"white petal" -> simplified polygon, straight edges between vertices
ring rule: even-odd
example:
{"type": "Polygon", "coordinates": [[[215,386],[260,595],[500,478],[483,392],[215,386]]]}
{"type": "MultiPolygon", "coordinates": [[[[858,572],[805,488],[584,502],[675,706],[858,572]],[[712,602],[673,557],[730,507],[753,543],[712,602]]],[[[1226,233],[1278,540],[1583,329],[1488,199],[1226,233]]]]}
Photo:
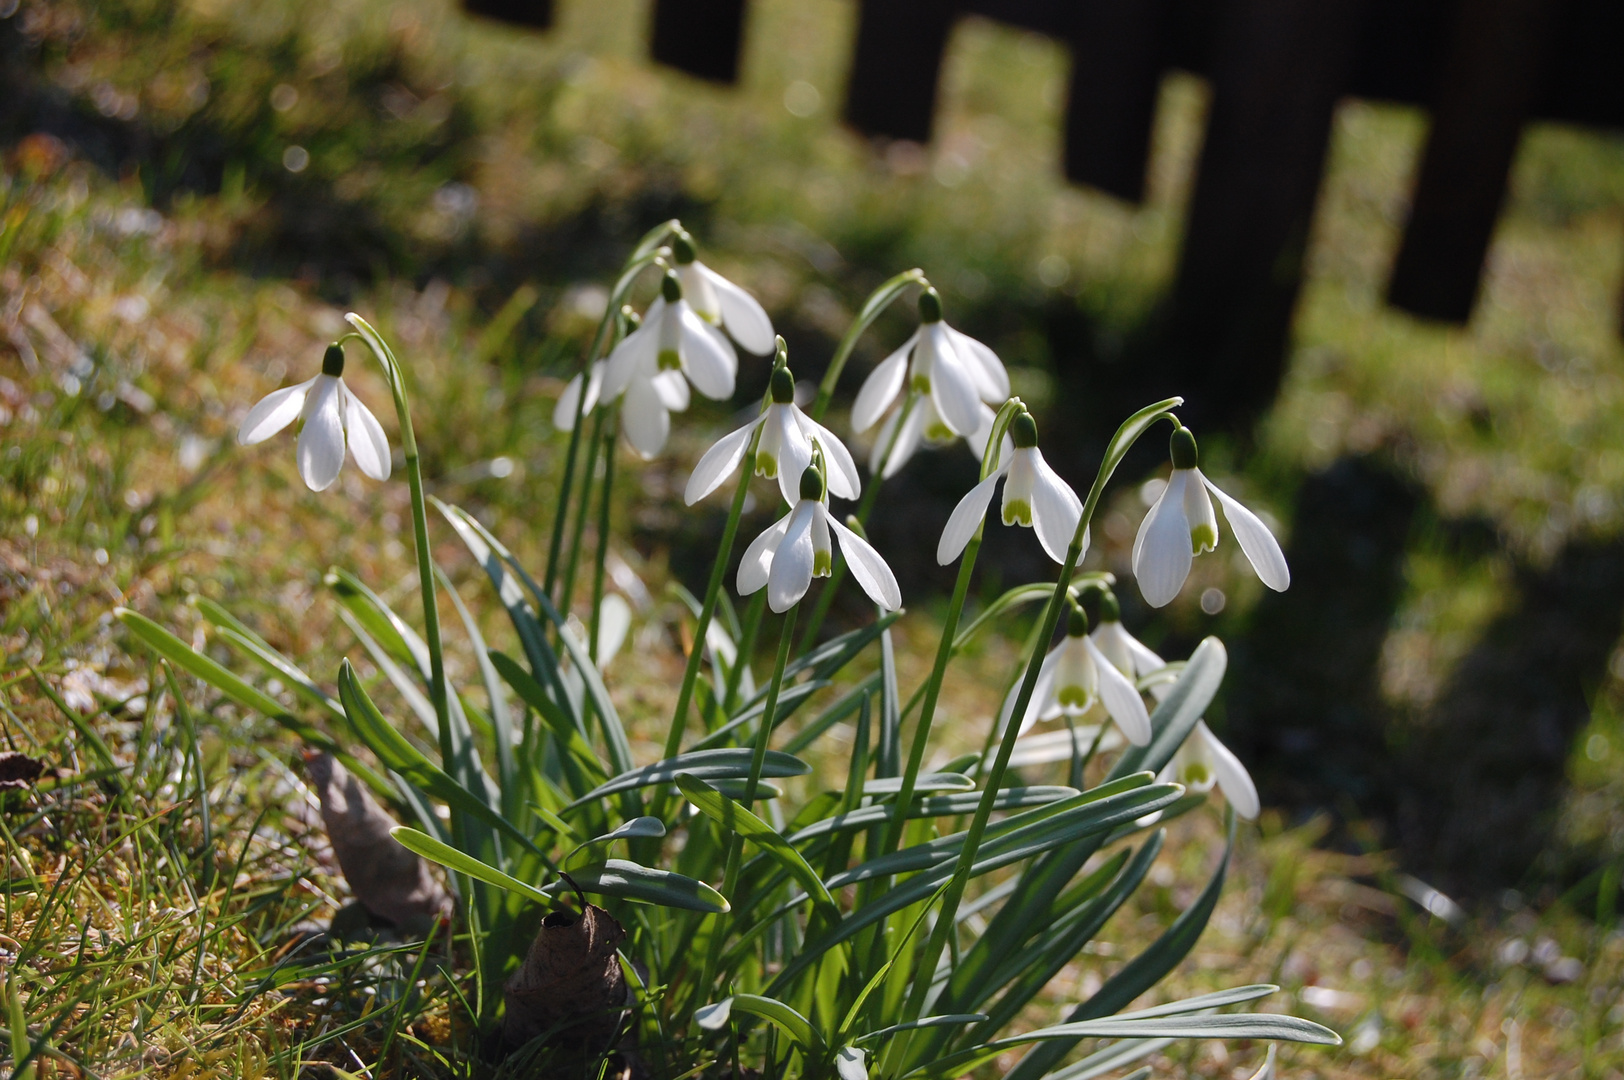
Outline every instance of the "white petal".
{"type": "Polygon", "coordinates": [[[839,1080],[869,1080],[869,1075],[865,1064],[866,1058],[865,1051],[857,1047],[849,1045],[840,1048],[837,1054],[835,1064],[839,1080]]]}
{"type": "Polygon", "coordinates": [[[1085,638],[1086,646],[1095,663],[1099,681],[1099,696],[1108,713],[1133,745],[1144,746],[1150,742],[1151,728],[1148,713],[1141,697],[1134,685],[1100,651],[1091,639],[1085,638]]]}
{"type": "Polygon", "coordinates": [[[984,400],[993,404],[1001,404],[1009,397],[1010,385],[1006,369],[992,349],[983,343],[949,326],[949,333],[960,356],[973,366],[977,373],[977,383],[982,387],[984,400]]]}
{"type": "Polygon", "coordinates": [[[917,329],[901,346],[877,365],[860,388],[851,412],[851,423],[854,431],[860,433],[872,426],[896,398],[903,384],[909,355],[919,337],[917,329]]]}
{"type": "Polygon", "coordinates": [[[377,480],[388,480],[391,471],[392,457],[385,432],[374,415],[346,385],[341,384],[341,391],[344,402],[344,421],[349,448],[363,474],[377,480]]]}
{"type": "Polygon", "coordinates": [[[702,457],[694,469],[686,486],[684,496],[686,504],[692,505],[713,492],[725,479],[736,471],[748,448],[752,435],[760,422],[759,418],[719,439],[702,457]]]}
{"type": "Polygon", "coordinates": [[[1159,497],[1141,524],[1135,543],[1133,558],[1133,570],[1144,599],[1153,607],[1162,607],[1176,597],[1188,576],[1193,558],[1189,527],[1184,507],[1184,489],[1193,470],[1175,469],[1159,497]]]}
{"type": "Polygon", "coordinates": [[[930,347],[933,352],[930,369],[931,396],[939,414],[946,425],[960,436],[973,434],[980,421],[980,393],[970,370],[958,356],[941,323],[926,326],[922,333],[921,348],[930,347]]]}
{"type": "Polygon", "coordinates": [[[670,428],[669,412],[652,380],[645,378],[636,378],[627,386],[621,412],[622,429],[630,445],[642,458],[649,459],[658,454],[665,444],[670,428]]]}
{"type": "Polygon", "coordinates": [[[727,331],[739,345],[752,354],[764,356],[773,353],[775,346],[775,336],[769,317],[758,301],[745,290],[702,264],[695,263],[715,291],[720,307],[722,321],[727,331]]]}
{"type": "Polygon", "coordinates": [[[1106,656],[1113,666],[1131,678],[1135,673],[1134,660],[1130,643],[1131,639],[1120,621],[1101,622],[1089,635],[1102,654],[1106,656]]]}
{"type": "Polygon", "coordinates": [[[320,375],[310,392],[304,410],[304,426],[297,441],[296,458],[300,474],[311,490],[320,491],[331,485],[339,474],[344,459],[345,447],[341,408],[341,381],[336,377],[320,375]]]}
{"type": "MultiPolygon", "coordinates": [[[[1059,662],[1062,646],[1056,646],[1045,657],[1041,665],[1034,690],[1016,737],[1024,735],[1033,727],[1041,715],[1048,711],[1053,717],[1060,714],[1054,699],[1055,670],[1059,662]]],[[[1024,665],[1021,674],[1009,691],[1000,712],[1000,729],[1006,727],[1015,706],[1025,678],[1024,665]]]]}
{"type": "Polygon", "coordinates": [[[886,562],[870,544],[829,514],[828,521],[835,534],[852,575],[872,599],[886,611],[895,611],[901,607],[900,589],[894,575],[886,562]]]}
{"type": "Polygon", "coordinates": [[[939,541],[937,553],[938,564],[944,566],[957,559],[984,520],[997,483],[1004,476],[1001,468],[980,482],[963,497],[950,516],[939,541]]]}
{"type": "Polygon", "coordinates": [[[812,580],[814,565],[814,552],[811,531],[813,516],[822,504],[812,500],[801,500],[792,513],[784,536],[773,557],[768,579],[768,606],[775,613],[784,613],[804,596],[812,580]]]}
{"type": "Polygon", "coordinates": [[[250,409],[239,430],[237,438],[240,445],[253,445],[279,432],[299,416],[317,376],[302,383],[277,390],[263,398],[250,409]]]}
{"type": "Polygon", "coordinates": [[[785,515],[764,531],[749,545],[741,559],[736,578],[736,587],[740,595],[750,595],[767,584],[771,565],[775,554],[786,532],[793,513],[785,515]]]}
{"type": "Polygon", "coordinates": [[[597,664],[600,671],[606,668],[624,644],[631,625],[632,613],[629,603],[618,594],[611,593],[604,596],[601,606],[597,646],[597,664]]]}
{"type": "Polygon", "coordinates": [[[911,458],[922,442],[922,435],[929,411],[926,407],[929,399],[923,399],[909,410],[905,424],[892,443],[892,434],[902,416],[902,410],[896,410],[890,415],[878,434],[870,458],[870,473],[884,479],[895,475],[911,458]],[[881,470],[880,459],[889,444],[892,454],[881,470]]]}
{"type": "Polygon", "coordinates": [[[703,320],[685,304],[679,302],[679,311],[673,313],[682,320],[682,358],[684,370],[696,389],[713,400],[725,400],[733,396],[737,366],[737,357],[732,345],[718,330],[703,320]]]}
{"type": "MultiPolygon", "coordinates": [[[[1034,529],[1046,553],[1056,562],[1063,564],[1081,517],[1082,502],[1072,489],[1048,465],[1037,448],[1033,448],[1033,462],[1035,473],[1032,510],[1034,529]]],[[[1082,550],[1086,553],[1088,537],[1085,533],[1082,550]]]]}
{"type": "Polygon", "coordinates": [[[653,376],[649,381],[657,395],[669,411],[684,411],[689,407],[690,401],[689,385],[682,372],[667,370],[653,376]]]}
{"type": "Polygon", "coordinates": [[[784,411],[780,414],[785,421],[779,452],[779,471],[778,476],[781,494],[788,505],[793,506],[800,500],[800,481],[805,470],[811,463],[813,455],[811,442],[802,426],[797,421],[794,405],[774,406],[784,411]]]}
{"type": "Polygon", "coordinates": [[[1268,528],[1253,512],[1225,493],[1203,477],[1206,486],[1218,499],[1223,509],[1225,517],[1244,553],[1263,583],[1275,591],[1285,591],[1290,585],[1290,572],[1280,545],[1268,528]]]}
{"type": "Polygon", "coordinates": [[[1197,730],[1191,737],[1203,738],[1218,785],[1237,814],[1245,820],[1255,820],[1260,812],[1260,800],[1254,783],[1238,757],[1218,740],[1203,721],[1198,721],[1197,730]]]}
{"type": "Polygon", "coordinates": [[[855,463],[842,441],[826,428],[795,408],[795,415],[808,438],[817,440],[823,451],[827,472],[828,489],[832,496],[847,500],[857,500],[861,491],[861,484],[855,463]]]}
{"type": "MultiPolygon", "coordinates": [[[[643,324],[620,342],[608,355],[600,393],[604,399],[612,401],[624,392],[634,377],[641,374],[646,377],[654,372],[658,348],[658,314],[652,304],[643,324]]],[[[656,300],[655,305],[663,305],[663,300],[656,300]]]]}
{"type": "Polygon", "coordinates": [[[1128,646],[1134,662],[1134,672],[1136,676],[1141,677],[1162,669],[1168,664],[1157,654],[1135,638],[1125,633],[1128,646]]]}
{"type": "Polygon", "coordinates": [[[601,393],[606,365],[604,359],[592,363],[586,387],[586,399],[583,405],[580,400],[583,377],[579,373],[570,380],[555,406],[552,423],[558,430],[569,431],[573,429],[578,408],[582,417],[590,415],[601,393]]]}

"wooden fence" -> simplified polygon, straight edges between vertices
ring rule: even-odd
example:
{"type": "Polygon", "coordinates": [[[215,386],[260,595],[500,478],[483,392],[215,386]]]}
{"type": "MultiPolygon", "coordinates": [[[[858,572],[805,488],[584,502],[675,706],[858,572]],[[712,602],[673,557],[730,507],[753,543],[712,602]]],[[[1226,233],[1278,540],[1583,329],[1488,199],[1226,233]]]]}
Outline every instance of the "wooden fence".
{"type": "MultiPolygon", "coordinates": [[[[1410,215],[1388,285],[1388,303],[1420,316],[1464,324],[1476,303],[1486,253],[1523,126],[1536,119],[1624,129],[1624,0],[862,0],[844,116],[866,135],[929,141],[942,56],[955,21],[970,14],[1046,34],[1068,45],[1073,63],[1063,129],[1066,177],[1132,203],[1142,199],[1159,82],[1170,68],[1196,72],[1210,80],[1212,102],[1168,318],[1174,352],[1188,358],[1180,375],[1192,392],[1231,393],[1217,383],[1240,372],[1272,388],[1278,381],[1336,104],[1347,95],[1427,107],[1433,120],[1415,180],[1410,215]]],[[[748,0],[655,0],[651,49],[654,59],[711,81],[736,79],[748,0]]],[[[550,24],[551,0],[465,0],[471,12],[538,27],[550,24]]]]}

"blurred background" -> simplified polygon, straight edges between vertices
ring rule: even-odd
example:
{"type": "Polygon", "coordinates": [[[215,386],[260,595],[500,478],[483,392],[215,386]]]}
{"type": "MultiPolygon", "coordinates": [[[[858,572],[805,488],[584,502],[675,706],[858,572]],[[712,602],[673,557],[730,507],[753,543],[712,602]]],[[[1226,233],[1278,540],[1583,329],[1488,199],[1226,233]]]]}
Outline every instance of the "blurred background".
{"type": "MultiPolygon", "coordinates": [[[[0,385],[9,448],[0,467],[10,654],[30,649],[43,579],[60,639],[110,602],[84,588],[112,558],[125,601],[274,582],[263,603],[297,637],[314,566],[344,556],[408,573],[398,540],[294,489],[227,459],[235,415],[261,392],[307,368],[347,305],[378,313],[421,361],[420,432],[433,482],[517,528],[552,504],[561,441],[548,422],[552,399],[579,362],[617,266],[647,227],[680,216],[711,264],[762,298],[802,380],[816,380],[864,296],[886,276],[919,265],[943,294],[948,321],[995,348],[1038,417],[1048,457],[1075,487],[1089,483],[1106,437],[1132,408],[1181,392],[1209,474],[1276,525],[1294,572],[1290,592],[1266,595],[1227,538],[1168,610],[1146,611],[1126,574],[1129,546],[1166,458],[1157,434],[1123,466],[1087,563],[1120,574],[1127,626],[1169,657],[1216,632],[1234,658],[1212,725],[1250,766],[1280,827],[1309,824],[1325,851],[1391,853],[1393,866],[1491,918],[1557,903],[1610,931],[1624,859],[1624,219],[1624,14],[1606,3],[1191,0],[1066,4],[1029,0],[552,0],[278,1],[0,0],[0,134],[7,174],[0,385]],[[274,546],[275,515],[298,508],[299,529],[274,546]]],[[[724,511],[679,502],[688,467],[719,430],[762,392],[766,369],[745,363],[733,404],[696,403],[664,459],[638,468],[622,509],[636,573],[701,589],[724,511]]],[[[922,453],[888,486],[871,531],[915,610],[932,611],[952,582],[932,559],[936,534],[976,467],[962,446],[922,453]]],[[[1028,534],[995,529],[983,557],[982,594],[1052,573],[1028,534]]],[[[836,410],[914,322],[903,303],[861,341],[836,410]]],[[[1592,999],[1597,1024],[1619,1027],[1615,987],[1592,999]]],[[[368,488],[373,513],[400,524],[403,502],[368,488]]]]}

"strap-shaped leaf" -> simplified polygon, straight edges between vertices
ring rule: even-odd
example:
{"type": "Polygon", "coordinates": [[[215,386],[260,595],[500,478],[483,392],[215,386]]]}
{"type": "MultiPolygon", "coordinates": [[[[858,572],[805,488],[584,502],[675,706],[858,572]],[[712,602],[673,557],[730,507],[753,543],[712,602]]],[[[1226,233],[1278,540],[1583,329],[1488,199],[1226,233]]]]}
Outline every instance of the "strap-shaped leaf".
{"type": "MultiPolygon", "coordinates": [[[[1179,916],[1159,938],[1110,978],[1092,997],[1075,1008],[1067,1017],[1067,1023],[1087,1021],[1107,1016],[1122,1008],[1158,982],[1187,955],[1203,931],[1218,901],[1232,855],[1235,836],[1235,816],[1230,810],[1225,852],[1209,882],[1195,902],[1179,916]]],[[[1007,1075],[1006,1080],[1038,1080],[1058,1063],[1077,1041],[1048,1041],[1027,1054],[1007,1075]]]]}
{"type": "MultiPolygon", "coordinates": [[[[608,795],[652,785],[670,782],[680,774],[687,773],[705,780],[748,778],[753,751],[742,747],[689,752],[660,762],[627,771],[609,780],[571,803],[565,810],[572,809],[608,795]]],[[[763,778],[778,778],[805,775],[811,771],[811,766],[797,757],[778,751],[768,751],[761,774],[763,778]]]]}
{"type": "MultiPolygon", "coordinates": [[[[1175,785],[1151,785],[1074,809],[1073,813],[994,837],[989,833],[969,874],[973,878],[1110,828],[1120,819],[1139,816],[1174,800],[1182,789],[1175,785]]],[[[926,898],[938,886],[952,876],[957,866],[955,857],[939,861],[846,916],[834,931],[807,942],[770,984],[771,991],[788,985],[828,950],[889,915],[926,898]]]]}
{"type": "MultiPolygon", "coordinates": [[[[1124,1040],[1105,1044],[1097,1051],[1062,1069],[1048,1074],[1042,1080],[1092,1080],[1160,1052],[1177,1040],[1162,1039],[1124,1040]]],[[[1143,1080],[1147,1070],[1142,1069],[1122,1078],[1122,1080],[1143,1080]]]]}
{"type": "Polygon", "coordinates": [[[396,660],[412,666],[426,683],[430,677],[430,660],[427,645],[410,625],[390,608],[373,590],[347,569],[335,566],[327,570],[324,581],[333,591],[339,601],[396,660]]]}
{"type": "MultiPolygon", "coordinates": [[[[489,655],[489,650],[479,626],[449,578],[436,565],[435,570],[444,589],[448,592],[461,619],[473,649],[487,696],[492,735],[496,750],[500,786],[505,798],[513,799],[519,787],[519,772],[514,750],[514,737],[512,719],[507,698],[489,655]]],[[[512,814],[516,807],[504,805],[504,812],[512,814]]]]}
{"type": "Polygon", "coordinates": [[[327,712],[332,719],[343,720],[343,710],[337,699],[328,694],[304,671],[221,605],[207,598],[198,596],[191,601],[208,621],[215,626],[219,637],[231,643],[288,686],[297,695],[327,712]]]}
{"type": "MultiPolygon", "coordinates": [[[[570,872],[571,877],[583,890],[650,904],[714,914],[724,914],[731,910],[729,903],[719,892],[707,884],[681,874],[647,867],[627,860],[608,859],[570,872]]],[[[562,882],[547,886],[548,892],[560,888],[562,882]]]]}
{"type": "Polygon", "coordinates": [[[688,801],[725,829],[738,835],[756,846],[786,870],[810,896],[816,909],[832,924],[839,922],[841,913],[832,896],[817,874],[804,858],[783,836],[741,804],[727,798],[716,789],[689,772],[676,776],[676,784],[688,801]]]}
{"type": "MultiPolygon", "coordinates": [[[[967,775],[950,772],[933,772],[919,775],[916,779],[915,791],[921,793],[944,791],[963,792],[975,789],[975,781],[967,775]]],[[[866,781],[863,786],[863,795],[868,796],[898,793],[902,786],[902,777],[885,777],[866,781]]]]}
{"type": "Polygon", "coordinates": [[[500,651],[492,650],[489,655],[493,668],[510,687],[542,718],[560,745],[579,765],[595,783],[601,783],[608,775],[595,750],[582,736],[574,722],[521,665],[500,651]]]}
{"type": "MultiPolygon", "coordinates": [[[[753,700],[727,722],[694,743],[691,749],[698,750],[725,746],[734,741],[733,736],[740,728],[763,715],[767,701],[764,696],[753,700]]],[[[773,725],[775,731],[792,715],[796,709],[819,691],[830,685],[828,681],[815,679],[782,687],[775,710],[773,725]]]]}
{"type": "Polygon", "coordinates": [[[979,1013],[962,1013],[960,1014],[945,1014],[923,1017],[913,1021],[893,1025],[859,1036],[853,1041],[859,1043],[880,1039],[900,1032],[919,1029],[957,1026],[986,1020],[988,1015],[979,1013]]]}
{"type": "Polygon", "coordinates": [[[394,789],[384,778],[366,764],[344,750],[334,739],[291,714],[283,705],[209,657],[192,649],[189,645],[152,620],[132,610],[123,607],[114,609],[115,616],[152,651],[211,686],[239,705],[263,714],[297,736],[308,745],[329,751],[353,774],[361,778],[376,794],[389,801],[396,799],[394,789]]]}
{"type": "Polygon", "coordinates": [[[807,1056],[815,1058],[824,1054],[824,1041],[810,1022],[792,1007],[773,998],[752,994],[735,994],[731,998],[707,1007],[710,1016],[727,1015],[732,1011],[753,1014],[769,1021],[789,1035],[807,1056]]]}
{"type": "Polygon", "coordinates": [[[366,694],[346,659],[341,666],[338,682],[341,701],[355,733],[387,767],[400,774],[425,793],[511,837],[527,850],[539,856],[545,855],[527,836],[506,818],[435,765],[388,722],[366,694]]]}
{"type": "Polygon", "coordinates": [[[545,593],[534,593],[532,597],[545,615],[556,626],[558,639],[570,657],[577,673],[581,678],[604,731],[606,748],[611,767],[624,771],[631,768],[632,758],[628,740],[618,713],[611,700],[596,663],[592,660],[586,647],[568,627],[545,593]]]}
{"type": "Polygon", "coordinates": [[[858,712],[880,681],[880,673],[876,672],[859,682],[823,711],[819,716],[789,739],[783,748],[788,752],[798,754],[807,748],[832,727],[853,713],[858,712]]]}
{"type": "MultiPolygon", "coordinates": [[[[791,843],[800,844],[831,833],[858,830],[892,820],[898,811],[895,802],[865,807],[816,821],[798,830],[787,838],[791,843]]],[[[994,810],[1022,809],[1047,805],[1077,796],[1080,792],[1072,787],[1041,785],[1002,789],[995,798],[994,810]]],[[[909,806],[908,819],[971,814],[980,802],[980,792],[963,792],[917,800],[909,806]]]]}
{"type": "Polygon", "coordinates": [[[398,843],[424,858],[475,879],[506,890],[543,904],[553,904],[553,898],[542,890],[510,875],[421,831],[405,826],[397,826],[389,831],[398,843]]]}
{"type": "Polygon", "coordinates": [[[1222,682],[1227,665],[1227,653],[1221,641],[1215,637],[1207,637],[1192,654],[1179,678],[1151,715],[1152,739],[1145,747],[1127,747],[1112,770],[1112,777],[1142,770],[1159,772],[1171,759],[1213,700],[1222,682]]]}

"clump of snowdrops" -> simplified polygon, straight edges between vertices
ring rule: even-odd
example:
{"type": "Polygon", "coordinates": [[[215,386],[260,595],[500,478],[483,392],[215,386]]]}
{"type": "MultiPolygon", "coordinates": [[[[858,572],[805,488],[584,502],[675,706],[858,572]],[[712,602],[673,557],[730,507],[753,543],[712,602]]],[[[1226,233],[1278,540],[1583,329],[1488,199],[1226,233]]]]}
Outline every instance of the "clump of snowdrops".
{"type": "Polygon", "coordinates": [[[422,610],[399,613],[342,569],[328,576],[359,646],[409,709],[387,716],[347,659],[330,690],[217,604],[199,601],[220,639],[299,697],[297,711],[132,610],[118,615],[148,646],[242,705],[275,718],[354,777],[352,800],[379,801],[399,819],[392,841],[445,868],[453,894],[458,987],[487,1048],[468,1061],[513,1075],[952,1078],[1014,1050],[1025,1053],[1008,1077],[1078,1080],[1126,1067],[1181,1037],[1339,1042],[1331,1030],[1286,1015],[1222,1011],[1274,992],[1257,984],[1123,1013],[1188,954],[1215,909],[1238,819],[1257,816],[1258,798],[1244,767],[1200,720],[1225,675],[1225,647],[1209,637],[1183,662],[1164,662],[1123,627],[1111,575],[1078,573],[1093,513],[1127,448],[1164,421],[1171,426],[1172,477],[1142,524],[1132,555],[1137,585],[1152,606],[1173,600],[1196,557],[1219,543],[1212,496],[1264,584],[1284,590],[1290,577],[1279,545],[1259,518],[1201,476],[1196,438],[1177,420],[1178,397],[1154,403],[1124,420],[1081,499],[1043,459],[1037,427],[992,350],[945,323],[939,296],[917,269],[885,282],[858,312],[809,408],[797,405],[789,355],[751,294],[704,265],[677,221],[650,232],[629,258],[580,371],[560,399],[554,421],[571,432],[545,566],[534,576],[472,514],[424,495],[403,364],[365,319],[326,351],[319,375],[271,394],[248,411],[238,441],[255,444],[298,422],[297,467],[312,490],[328,488],[350,455],[369,478],[391,477],[386,430],[342,378],[353,353],[380,363],[391,389],[412,508],[422,610]],[[606,590],[611,494],[621,442],[644,459],[658,455],[692,392],[729,400],[740,362],[773,366],[757,418],[720,439],[698,462],[684,493],[691,504],[732,483],[728,517],[703,598],[694,598],[692,646],[658,761],[637,761],[599,664],[625,630],[625,606],[606,590]],[[880,484],[918,450],[963,441],[981,460],[981,478],[951,514],[936,555],[960,568],[928,679],[916,689],[899,686],[888,633],[903,604],[894,574],[863,532],[880,484]],[[1014,1033],[1011,1024],[1135,892],[1164,846],[1167,820],[1204,805],[1215,784],[1226,798],[1229,845],[1197,900],[1058,1024],[1014,1033]],[[924,772],[945,671],[970,640],[1036,608],[1026,647],[985,748],[924,772]],[[483,569],[514,630],[509,642],[488,643],[454,591],[449,591],[480,667],[479,687],[448,686],[430,529],[449,528],[483,569]],[[887,305],[913,296],[919,327],[859,388],[850,419],[859,433],[879,424],[866,482],[840,436],[821,423],[853,347],[887,305]],[[1059,570],[1054,580],[1016,586],[961,625],[987,513],[1001,485],[1001,521],[1028,527],[1059,570]],[[839,724],[854,733],[842,781],[794,805],[775,781],[811,772],[801,756],[839,724]],[[778,521],[746,546],[727,590],[745,498],[759,475],[784,506],[778,521]],[[847,575],[874,601],[873,621],[825,640],[816,631],[847,575]],[[783,615],[769,671],[752,667],[765,608],[783,615]],[[1013,767],[1067,763],[1068,784],[1026,786],[1013,767]],[[639,318],[625,303],[638,281],[658,274],[660,292],[639,318]],[[854,682],[842,673],[875,652],[879,670],[854,682]],[[584,628],[569,619],[579,578],[586,592],[584,628]],[[586,520],[596,513],[596,551],[581,553],[586,520]]]}

